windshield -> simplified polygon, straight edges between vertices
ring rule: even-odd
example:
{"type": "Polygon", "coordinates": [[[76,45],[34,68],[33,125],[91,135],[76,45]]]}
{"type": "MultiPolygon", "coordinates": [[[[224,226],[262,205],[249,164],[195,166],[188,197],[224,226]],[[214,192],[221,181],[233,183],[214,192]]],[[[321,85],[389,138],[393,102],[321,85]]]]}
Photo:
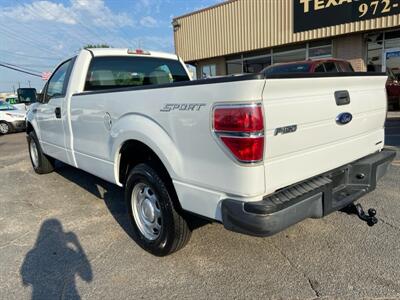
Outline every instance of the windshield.
{"type": "Polygon", "coordinates": [[[15,110],[17,109],[12,105],[4,101],[0,101],[0,111],[4,111],[15,110]]]}
{"type": "Polygon", "coordinates": [[[310,71],[310,64],[301,64],[295,63],[297,64],[288,64],[271,66],[264,69],[265,74],[272,74],[291,73],[306,73],[310,71]]]}

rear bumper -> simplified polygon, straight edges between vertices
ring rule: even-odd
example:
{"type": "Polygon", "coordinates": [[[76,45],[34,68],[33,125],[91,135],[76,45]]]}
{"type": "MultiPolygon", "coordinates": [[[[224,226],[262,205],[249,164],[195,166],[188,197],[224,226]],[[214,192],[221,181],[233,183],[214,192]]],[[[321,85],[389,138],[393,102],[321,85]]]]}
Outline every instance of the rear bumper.
{"type": "Polygon", "coordinates": [[[308,218],[321,218],[348,205],[368,193],[374,190],[379,179],[383,177],[396,154],[393,150],[384,149],[383,151],[373,154],[334,170],[280,190],[258,202],[245,202],[229,199],[223,200],[221,206],[223,223],[226,229],[233,231],[256,236],[269,236],[279,232],[290,226],[308,218]]]}

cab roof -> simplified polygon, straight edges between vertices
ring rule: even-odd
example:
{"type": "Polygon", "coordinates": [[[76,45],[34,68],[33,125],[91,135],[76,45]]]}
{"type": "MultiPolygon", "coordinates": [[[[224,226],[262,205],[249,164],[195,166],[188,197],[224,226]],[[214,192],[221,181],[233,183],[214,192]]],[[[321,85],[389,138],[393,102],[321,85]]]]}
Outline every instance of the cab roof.
{"type": "Polygon", "coordinates": [[[349,62],[343,59],[331,58],[321,58],[317,59],[311,59],[299,61],[287,62],[281,63],[277,63],[270,66],[272,66],[294,65],[295,64],[304,64],[311,65],[329,62],[340,62],[349,63],[349,62]]]}
{"type": "Polygon", "coordinates": [[[144,57],[148,56],[152,57],[169,59],[174,60],[179,60],[179,57],[175,54],[161,52],[142,50],[143,49],[127,48],[89,48],[85,50],[87,50],[91,52],[92,53],[94,57],[109,56],[139,56],[144,57]]]}

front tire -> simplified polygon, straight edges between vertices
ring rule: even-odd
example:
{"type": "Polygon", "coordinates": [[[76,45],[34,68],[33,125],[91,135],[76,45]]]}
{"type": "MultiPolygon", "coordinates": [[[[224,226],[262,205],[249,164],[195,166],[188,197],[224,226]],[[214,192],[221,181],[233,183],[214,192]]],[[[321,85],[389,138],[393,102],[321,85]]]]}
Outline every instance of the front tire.
{"type": "Polygon", "coordinates": [[[133,227],[133,237],[139,246],[150,253],[157,256],[165,256],[177,251],[185,246],[189,240],[191,235],[191,231],[185,220],[177,210],[174,204],[177,200],[175,194],[169,190],[166,180],[157,169],[147,164],[139,164],[130,171],[127,180],[125,190],[125,198],[129,217],[133,227]]]}
{"type": "Polygon", "coordinates": [[[33,131],[28,134],[27,140],[28,142],[28,147],[31,161],[34,171],[38,174],[46,174],[50,173],[54,170],[55,160],[52,158],[44,154],[41,147],[37,137],[34,131],[33,131]]]}
{"type": "Polygon", "coordinates": [[[4,121],[0,121],[0,134],[4,135],[10,133],[11,131],[11,127],[8,123],[4,121]]]}

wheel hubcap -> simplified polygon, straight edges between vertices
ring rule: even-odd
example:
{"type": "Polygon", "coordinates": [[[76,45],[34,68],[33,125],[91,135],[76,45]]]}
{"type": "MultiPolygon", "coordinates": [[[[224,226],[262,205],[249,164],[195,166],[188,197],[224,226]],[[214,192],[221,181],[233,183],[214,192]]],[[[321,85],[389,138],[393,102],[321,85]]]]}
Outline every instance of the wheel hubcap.
{"type": "Polygon", "coordinates": [[[4,123],[0,123],[0,131],[3,135],[4,134],[8,133],[9,129],[9,126],[8,125],[4,123]]]}
{"type": "Polygon", "coordinates": [[[158,238],[160,234],[162,226],[162,215],[158,198],[153,191],[151,187],[144,183],[138,183],[134,188],[132,192],[131,203],[133,215],[136,223],[140,231],[146,238],[150,240],[154,240],[158,238]]]}
{"type": "Polygon", "coordinates": [[[38,152],[36,144],[33,139],[31,139],[30,144],[30,151],[32,162],[35,168],[37,168],[39,163],[38,162],[38,152]]]}

